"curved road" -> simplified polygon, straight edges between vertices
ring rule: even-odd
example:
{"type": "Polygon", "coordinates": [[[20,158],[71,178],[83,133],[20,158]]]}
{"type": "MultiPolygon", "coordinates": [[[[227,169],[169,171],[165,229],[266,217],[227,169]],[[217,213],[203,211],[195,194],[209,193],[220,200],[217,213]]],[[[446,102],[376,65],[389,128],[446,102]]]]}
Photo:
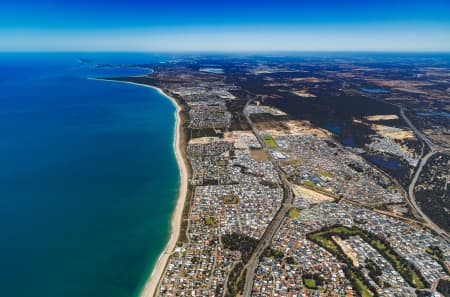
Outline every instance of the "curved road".
{"type": "Polygon", "coordinates": [[[425,155],[421,157],[419,164],[415,173],[408,188],[408,194],[409,198],[408,201],[410,205],[413,209],[426,223],[430,229],[431,229],[447,241],[450,242],[450,237],[448,233],[440,227],[433,222],[421,209],[417,203],[415,196],[414,189],[423,168],[430,158],[436,153],[446,151],[446,149],[438,146],[433,143],[427,136],[417,129],[405,114],[404,112],[404,108],[400,106],[400,114],[409,127],[412,129],[419,139],[420,139],[430,148],[430,152],[425,155]]]}
{"type": "Polygon", "coordinates": [[[435,145],[432,141],[430,141],[428,137],[415,127],[414,125],[410,120],[405,114],[404,109],[403,107],[400,107],[400,114],[404,120],[407,124],[419,138],[427,144],[431,150],[432,151],[439,150],[439,147],[435,145]]]}
{"type": "MultiPolygon", "coordinates": [[[[284,200],[282,205],[267,228],[260,240],[248,263],[244,266],[247,269],[246,274],[245,283],[242,296],[247,297],[251,296],[251,292],[255,275],[255,270],[260,257],[266,248],[270,245],[272,238],[278,230],[291,205],[293,199],[293,195],[288,182],[282,173],[276,161],[270,158],[276,170],[279,171],[283,185],[284,195],[284,200]]],[[[405,114],[403,107],[400,107],[400,114],[407,124],[422,141],[430,147],[430,152],[421,157],[419,164],[408,189],[408,202],[418,216],[424,220],[427,226],[450,243],[450,237],[448,233],[437,225],[421,210],[416,201],[414,193],[414,189],[418,179],[424,166],[435,153],[447,151],[447,149],[439,147],[429,140],[421,131],[417,129],[405,114]]],[[[249,100],[244,107],[244,115],[249,125],[263,147],[267,151],[264,141],[254,127],[251,120],[246,112],[246,107],[252,100],[249,100]]],[[[267,153],[271,156],[270,152],[267,153]]]]}
{"type": "Polygon", "coordinates": [[[418,205],[416,201],[415,196],[414,189],[421,172],[424,166],[433,155],[437,153],[437,151],[432,151],[423,156],[422,158],[408,188],[409,202],[412,207],[416,212],[426,223],[429,227],[446,240],[450,242],[450,237],[447,232],[434,223],[421,209],[418,205]]]}

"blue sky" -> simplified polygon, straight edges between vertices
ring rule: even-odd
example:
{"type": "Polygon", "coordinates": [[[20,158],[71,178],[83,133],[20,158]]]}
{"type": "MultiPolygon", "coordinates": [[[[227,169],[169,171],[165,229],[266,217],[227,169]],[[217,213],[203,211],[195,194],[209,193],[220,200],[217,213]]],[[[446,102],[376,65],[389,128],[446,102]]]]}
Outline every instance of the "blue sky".
{"type": "Polygon", "coordinates": [[[408,1],[386,0],[358,1],[305,1],[301,0],[293,1],[277,0],[241,1],[145,1],[131,0],[127,1],[99,0],[59,1],[45,0],[37,1],[3,0],[0,4],[0,51],[229,51],[303,51],[450,51],[450,0],[408,1]]]}

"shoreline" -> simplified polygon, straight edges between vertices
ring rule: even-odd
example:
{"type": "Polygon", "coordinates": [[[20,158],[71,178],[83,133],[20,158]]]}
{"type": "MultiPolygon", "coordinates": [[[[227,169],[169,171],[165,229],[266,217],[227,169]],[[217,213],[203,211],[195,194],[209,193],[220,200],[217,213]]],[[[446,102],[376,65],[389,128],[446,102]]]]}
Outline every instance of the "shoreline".
{"type": "Polygon", "coordinates": [[[162,95],[170,100],[175,107],[175,115],[174,140],[173,145],[176,159],[178,164],[180,180],[175,208],[172,214],[170,225],[171,226],[169,239],[163,250],[155,263],[151,273],[140,290],[138,296],[143,297],[153,297],[155,294],[170,257],[177,243],[180,234],[183,216],[183,211],[187,197],[188,183],[188,173],[186,165],[186,160],[183,155],[183,151],[181,139],[182,131],[183,128],[180,115],[182,108],[174,98],[168,95],[160,88],[153,86],[131,82],[114,80],[110,79],[91,78],[95,80],[99,80],[126,83],[151,88],[158,91],[162,95]]]}

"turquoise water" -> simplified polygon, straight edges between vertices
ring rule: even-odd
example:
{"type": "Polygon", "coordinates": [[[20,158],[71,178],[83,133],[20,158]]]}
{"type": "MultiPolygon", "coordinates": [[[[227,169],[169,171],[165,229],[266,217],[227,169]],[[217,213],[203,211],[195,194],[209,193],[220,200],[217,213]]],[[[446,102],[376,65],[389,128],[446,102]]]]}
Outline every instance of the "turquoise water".
{"type": "Polygon", "coordinates": [[[378,94],[385,93],[389,93],[388,91],[380,88],[363,88],[365,87],[361,88],[361,91],[368,93],[378,94]]]}
{"type": "Polygon", "coordinates": [[[152,89],[120,83],[89,80],[85,77],[142,74],[148,71],[140,69],[95,69],[92,64],[79,62],[79,58],[91,58],[97,63],[148,63],[162,58],[143,54],[0,54],[0,61],[0,175],[0,295],[19,297],[130,297],[137,293],[168,238],[170,216],[175,204],[179,177],[173,150],[174,108],[171,102],[152,89]]]}
{"type": "Polygon", "coordinates": [[[223,69],[219,68],[201,68],[200,71],[212,73],[217,74],[222,74],[224,73],[223,69]]]}

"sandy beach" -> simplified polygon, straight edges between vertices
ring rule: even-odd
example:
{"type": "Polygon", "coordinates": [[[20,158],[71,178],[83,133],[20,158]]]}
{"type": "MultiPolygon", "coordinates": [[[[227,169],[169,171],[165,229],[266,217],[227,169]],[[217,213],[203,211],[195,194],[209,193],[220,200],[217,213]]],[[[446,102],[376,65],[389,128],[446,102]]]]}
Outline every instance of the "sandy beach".
{"type": "Polygon", "coordinates": [[[158,287],[159,282],[164,272],[170,256],[176,245],[180,232],[185,201],[186,201],[188,180],[187,173],[186,161],[183,155],[183,149],[180,137],[183,127],[180,118],[181,109],[175,99],[164,93],[161,89],[152,87],[156,89],[163,95],[170,99],[176,107],[176,120],[174,138],[174,149],[180,173],[180,182],[178,195],[175,209],[172,215],[171,224],[171,231],[170,238],[163,251],[157,261],[150,276],[142,289],[140,296],[143,297],[153,297],[158,287]]]}
{"type": "Polygon", "coordinates": [[[174,137],[174,150],[179,169],[180,179],[179,189],[175,209],[172,214],[171,225],[171,231],[169,240],[154,266],[153,270],[142,289],[139,296],[144,297],[153,297],[158,287],[159,282],[164,272],[169,259],[176,245],[180,232],[184,206],[187,194],[188,178],[188,174],[185,159],[183,155],[183,149],[180,137],[183,129],[180,116],[181,108],[175,99],[167,94],[161,89],[153,86],[123,81],[118,81],[107,79],[95,79],[98,80],[102,80],[119,82],[152,88],[156,90],[171,101],[176,108],[175,115],[176,119],[174,137]]]}

